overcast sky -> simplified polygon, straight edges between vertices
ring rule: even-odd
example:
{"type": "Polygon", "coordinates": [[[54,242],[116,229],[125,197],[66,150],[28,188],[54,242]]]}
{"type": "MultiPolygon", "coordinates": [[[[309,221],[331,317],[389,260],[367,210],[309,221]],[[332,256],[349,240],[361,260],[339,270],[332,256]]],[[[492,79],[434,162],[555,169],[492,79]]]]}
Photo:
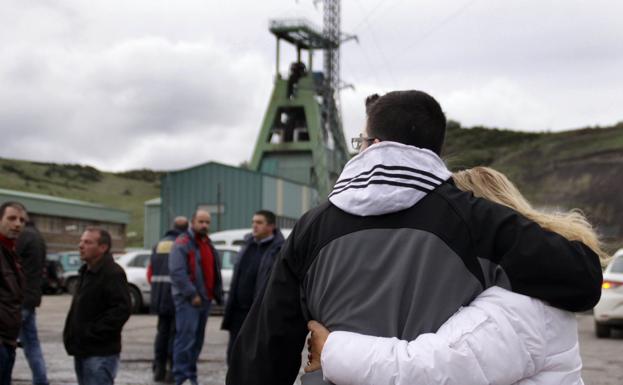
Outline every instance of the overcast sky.
{"type": "MultiPolygon", "coordinates": [[[[267,30],[271,18],[306,18],[322,26],[322,4],[315,8],[313,0],[216,1],[210,0],[28,0],[4,0],[0,9],[0,131],[3,137],[0,157],[87,164],[113,171],[141,168],[178,169],[213,160],[236,165],[250,158],[272,87],[275,62],[275,39],[267,30]]],[[[347,138],[357,134],[363,125],[365,95],[399,89],[422,89],[437,97],[448,117],[468,126],[477,125],[535,131],[555,131],[595,125],[609,125],[623,120],[623,2],[615,0],[346,0],[342,2],[342,31],[357,34],[360,43],[348,42],[342,48],[341,78],[356,88],[341,91],[342,110],[347,138]]],[[[323,60],[319,52],[314,58],[318,68],[323,60]]],[[[289,62],[283,59],[281,72],[286,73],[289,62]]]]}

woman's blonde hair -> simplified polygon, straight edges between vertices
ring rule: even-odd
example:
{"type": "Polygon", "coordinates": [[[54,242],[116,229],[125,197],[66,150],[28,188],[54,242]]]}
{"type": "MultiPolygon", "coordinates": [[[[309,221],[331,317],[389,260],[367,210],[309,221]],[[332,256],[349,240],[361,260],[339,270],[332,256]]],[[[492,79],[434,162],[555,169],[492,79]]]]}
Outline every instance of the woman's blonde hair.
{"type": "Polygon", "coordinates": [[[557,212],[547,213],[536,210],[531,205],[523,196],[511,181],[503,174],[493,169],[486,167],[475,167],[454,173],[453,178],[459,189],[472,192],[475,196],[480,197],[511,208],[538,224],[545,229],[557,233],[570,240],[580,241],[593,250],[604,262],[610,256],[602,250],[600,242],[594,229],[581,212],[575,209],[569,212],[557,212]]]}

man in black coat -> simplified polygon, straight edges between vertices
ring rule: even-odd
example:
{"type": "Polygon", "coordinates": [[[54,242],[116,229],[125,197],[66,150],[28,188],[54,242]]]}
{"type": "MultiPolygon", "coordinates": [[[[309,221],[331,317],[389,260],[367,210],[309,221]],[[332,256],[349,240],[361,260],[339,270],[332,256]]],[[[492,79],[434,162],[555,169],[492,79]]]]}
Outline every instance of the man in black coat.
{"type": "Polygon", "coordinates": [[[130,300],[127,280],[124,270],[115,263],[111,254],[111,236],[106,230],[90,227],[83,232],[80,241],[80,259],[86,263],[80,268],[78,286],[67,317],[63,334],[65,348],[68,354],[74,356],[74,365],[79,385],[102,384],[113,384],[118,369],[121,346],[121,334],[123,326],[130,316],[130,300]]]}
{"type": "Polygon", "coordinates": [[[45,241],[34,224],[27,216],[26,226],[16,241],[16,252],[20,256],[26,281],[24,292],[24,300],[22,306],[22,323],[19,336],[25,355],[32,373],[32,380],[34,385],[48,385],[46,366],[38,337],[36,322],[36,307],[40,307],[42,292],[42,276],[45,265],[46,247],[45,241]]]}
{"type": "Polygon", "coordinates": [[[21,307],[23,299],[24,278],[20,264],[19,258],[15,251],[15,242],[23,228],[26,221],[26,215],[24,207],[19,202],[5,202],[0,207],[0,385],[10,385],[12,372],[15,360],[15,352],[17,344],[17,339],[21,325],[21,307]]]}
{"type": "Polygon", "coordinates": [[[238,254],[230,289],[222,325],[222,329],[229,330],[230,335],[227,352],[228,365],[231,361],[231,351],[236,338],[249,311],[254,301],[262,296],[266,284],[270,275],[275,258],[284,243],[284,238],[281,232],[276,226],[276,219],[274,213],[266,210],[260,210],[255,213],[252,219],[252,233],[245,236],[245,244],[238,254]]]}
{"type": "Polygon", "coordinates": [[[167,231],[163,238],[153,248],[148,269],[148,279],[151,285],[151,299],[150,308],[151,312],[158,315],[157,331],[154,344],[154,359],[152,367],[154,381],[161,381],[172,382],[172,375],[171,370],[174,338],[175,332],[175,311],[171,291],[171,282],[168,265],[170,251],[177,237],[188,229],[188,218],[181,216],[175,217],[173,228],[167,231]]]}

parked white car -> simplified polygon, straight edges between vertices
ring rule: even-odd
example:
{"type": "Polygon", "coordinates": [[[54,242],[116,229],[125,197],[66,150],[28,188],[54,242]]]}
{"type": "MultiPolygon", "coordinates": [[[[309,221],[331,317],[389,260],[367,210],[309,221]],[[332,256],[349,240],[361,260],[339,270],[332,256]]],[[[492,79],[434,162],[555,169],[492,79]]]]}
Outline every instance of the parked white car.
{"type": "MultiPolygon", "coordinates": [[[[223,246],[238,247],[238,250],[244,243],[244,236],[252,232],[250,228],[245,228],[243,229],[236,229],[228,230],[217,232],[210,234],[210,238],[213,244],[217,248],[223,246]]],[[[288,228],[280,229],[285,239],[288,237],[292,230],[293,229],[288,228]]]]}
{"type": "MultiPolygon", "coordinates": [[[[241,247],[242,246],[220,246],[216,245],[215,248],[221,258],[221,270],[222,282],[224,297],[224,304],[226,304],[230,289],[233,272],[233,268],[235,261],[235,259],[241,247]]],[[[213,305],[211,312],[214,314],[222,314],[224,310],[224,307],[213,305]]]]}
{"type": "Polygon", "coordinates": [[[615,255],[605,270],[603,275],[602,294],[599,302],[594,309],[595,331],[597,337],[602,338],[606,338],[610,336],[612,328],[619,328],[623,329],[623,249],[620,249],[615,255]]]}
{"type": "Polygon", "coordinates": [[[128,280],[130,297],[131,299],[132,313],[139,313],[150,304],[151,285],[147,282],[147,267],[150,261],[151,250],[145,249],[141,249],[131,251],[117,257],[116,261],[125,271],[128,280]]]}

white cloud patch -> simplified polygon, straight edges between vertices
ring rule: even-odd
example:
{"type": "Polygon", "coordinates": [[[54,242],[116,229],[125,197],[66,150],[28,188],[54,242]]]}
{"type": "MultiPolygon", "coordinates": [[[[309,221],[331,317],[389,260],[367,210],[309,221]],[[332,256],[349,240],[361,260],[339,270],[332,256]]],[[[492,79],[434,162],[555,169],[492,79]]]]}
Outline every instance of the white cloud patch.
{"type": "MultiPolygon", "coordinates": [[[[87,163],[110,171],[137,168],[177,169],[212,160],[234,164],[249,160],[272,89],[275,64],[275,40],[267,30],[269,18],[305,17],[320,25],[323,5],[308,1],[267,0],[263,2],[187,0],[179,3],[165,0],[66,0],[7,1],[0,12],[0,131],[4,140],[0,156],[46,161],[87,163]]],[[[423,1],[419,2],[363,0],[355,2],[342,1],[343,31],[357,33],[360,43],[347,42],[342,49],[342,78],[355,85],[355,90],[343,90],[341,100],[346,140],[360,132],[365,120],[364,98],[370,94],[413,88],[428,91],[440,101],[449,118],[467,125],[483,125],[528,130],[558,130],[599,124],[606,125],[623,120],[620,107],[623,96],[623,25],[620,21],[623,3],[601,0],[590,2],[579,0],[545,2],[534,0],[507,2],[492,0],[423,1]]],[[[286,70],[295,50],[282,43],[281,70],[286,70]]],[[[322,54],[314,55],[314,69],[322,68],[322,54]]]]}
{"type": "Polygon", "coordinates": [[[507,79],[494,79],[489,82],[478,87],[454,90],[448,94],[439,96],[439,101],[444,107],[446,115],[450,118],[461,117],[461,123],[466,126],[482,125],[487,126],[513,129],[524,128],[529,128],[533,130],[543,130],[551,126],[553,117],[551,109],[536,95],[531,94],[519,85],[507,79]]]}

